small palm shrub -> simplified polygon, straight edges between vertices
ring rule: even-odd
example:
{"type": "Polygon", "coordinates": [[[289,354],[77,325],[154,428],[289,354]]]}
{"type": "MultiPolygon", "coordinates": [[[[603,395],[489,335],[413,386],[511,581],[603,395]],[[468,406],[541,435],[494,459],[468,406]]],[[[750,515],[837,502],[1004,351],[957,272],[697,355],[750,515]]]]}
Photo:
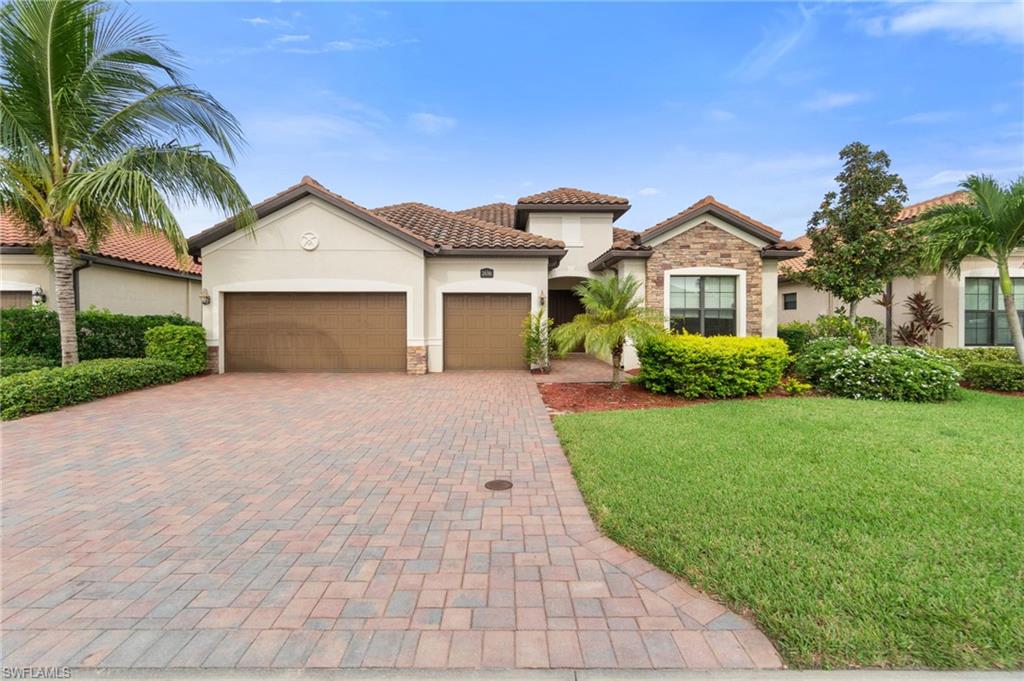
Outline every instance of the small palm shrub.
{"type": "Polygon", "coordinates": [[[646,341],[637,347],[641,368],[637,381],[653,393],[673,393],[689,398],[729,398],[750,395],[763,395],[778,384],[790,359],[787,347],[783,341],[774,338],[684,335],[671,335],[665,334],[646,341]]]}
{"type": "Polygon", "coordinates": [[[938,402],[950,399],[956,394],[960,372],[949,362],[921,349],[884,346],[858,347],[851,346],[830,350],[821,355],[816,366],[818,388],[832,395],[856,399],[872,399],[917,402],[938,402]]]}
{"type": "Polygon", "coordinates": [[[527,366],[545,373],[550,372],[550,365],[551,343],[550,336],[554,321],[548,317],[545,309],[542,307],[537,313],[528,315],[523,321],[521,335],[523,346],[524,360],[527,366]]]}

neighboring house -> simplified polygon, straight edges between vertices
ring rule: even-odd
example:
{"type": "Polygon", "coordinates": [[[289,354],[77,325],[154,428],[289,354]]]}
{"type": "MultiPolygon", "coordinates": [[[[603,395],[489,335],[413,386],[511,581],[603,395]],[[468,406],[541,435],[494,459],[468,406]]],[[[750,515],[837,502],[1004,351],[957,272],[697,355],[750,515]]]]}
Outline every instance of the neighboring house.
{"type": "MultiPolygon", "coordinates": [[[[892,317],[893,329],[911,320],[904,306],[908,296],[916,292],[923,292],[938,305],[944,318],[950,325],[938,332],[933,342],[940,347],[1011,345],[994,263],[979,257],[971,257],[963,262],[959,276],[953,276],[946,272],[909,278],[898,278],[891,283],[894,302],[892,317]]],[[[805,235],[793,241],[804,251],[804,255],[784,263],[781,268],[778,289],[779,322],[811,321],[844,305],[826,292],[815,290],[808,285],[794,280],[793,275],[806,269],[812,251],[809,238],[805,235]]],[[[897,216],[897,222],[905,224],[916,220],[932,207],[969,200],[966,192],[954,192],[906,206],[897,216]]],[[[1015,285],[1015,301],[1024,324],[1024,253],[1011,258],[1011,272],[1015,285]]],[[[873,317],[884,324],[886,316],[885,308],[866,298],[857,305],[857,315],[873,317]]]]}
{"type": "Polygon", "coordinates": [[[709,197],[639,234],[613,225],[631,207],[625,198],[565,188],[521,198],[517,204],[493,204],[453,212],[413,202],[369,210],[357,205],[308,178],[257,205],[254,232],[238,230],[230,219],[189,239],[190,253],[202,261],[206,327],[212,369],[222,371],[348,371],[405,370],[409,372],[522,367],[521,323],[527,314],[546,306],[557,324],[567,321],[580,309],[571,288],[585,279],[611,271],[640,278],[646,303],[664,312],[674,326],[705,333],[775,335],[778,261],[800,255],[798,247],[780,240],[780,233],[709,197]]]}
{"type": "MultiPolygon", "coordinates": [[[[201,321],[201,266],[190,262],[184,271],[171,246],[163,236],[155,234],[136,234],[115,228],[94,251],[80,251],[75,275],[77,309],[85,310],[93,307],[117,313],[137,315],[177,313],[201,321]]],[[[18,221],[5,214],[0,216],[0,307],[26,307],[36,302],[46,302],[52,309],[55,303],[53,273],[47,262],[35,252],[33,243],[18,221]]]]}

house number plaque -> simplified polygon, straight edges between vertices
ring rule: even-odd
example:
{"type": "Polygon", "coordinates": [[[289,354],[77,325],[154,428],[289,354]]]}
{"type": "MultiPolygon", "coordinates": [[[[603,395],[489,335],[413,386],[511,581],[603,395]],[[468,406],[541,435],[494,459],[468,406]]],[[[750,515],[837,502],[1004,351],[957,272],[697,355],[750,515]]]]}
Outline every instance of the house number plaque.
{"type": "Polygon", "coordinates": [[[494,277],[494,270],[491,268],[482,268],[480,271],[480,277],[482,278],[489,279],[494,277]]]}

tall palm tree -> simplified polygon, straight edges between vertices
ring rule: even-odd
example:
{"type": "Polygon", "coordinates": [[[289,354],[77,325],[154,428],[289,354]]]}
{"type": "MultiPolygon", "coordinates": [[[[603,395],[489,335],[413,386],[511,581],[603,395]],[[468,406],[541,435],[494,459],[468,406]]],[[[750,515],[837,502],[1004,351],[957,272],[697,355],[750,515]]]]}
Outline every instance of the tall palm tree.
{"type": "Polygon", "coordinates": [[[936,270],[943,267],[957,275],[964,259],[970,256],[982,257],[996,264],[1003,302],[1012,341],[1020,361],[1024,364],[1024,337],[1020,318],[1016,310],[1012,281],[1009,270],[1009,258],[1017,249],[1024,249],[1024,175],[1004,188],[992,177],[984,175],[971,175],[959,185],[970,194],[971,202],[936,207],[927,212],[917,225],[925,240],[927,264],[936,270]]]}
{"type": "Polygon", "coordinates": [[[636,297],[641,282],[631,275],[624,278],[612,275],[603,277],[585,280],[574,288],[585,310],[569,322],[556,327],[552,333],[552,339],[559,354],[563,355],[582,344],[588,353],[609,353],[612,361],[612,384],[615,389],[621,387],[622,358],[626,341],[640,342],[664,331],[662,316],[655,311],[644,307],[636,297]]]}
{"type": "Polygon", "coordinates": [[[187,242],[171,209],[172,204],[201,203],[229,214],[239,214],[242,226],[252,224],[251,203],[227,167],[201,145],[210,144],[231,162],[242,139],[238,121],[209,94],[184,82],[179,56],[146,26],[121,8],[115,9],[93,0],[13,0],[0,9],[0,209],[19,217],[36,241],[39,251],[52,260],[64,365],[78,362],[73,283],[74,256],[79,248],[94,248],[112,228],[163,233],[183,260],[187,242]]]}

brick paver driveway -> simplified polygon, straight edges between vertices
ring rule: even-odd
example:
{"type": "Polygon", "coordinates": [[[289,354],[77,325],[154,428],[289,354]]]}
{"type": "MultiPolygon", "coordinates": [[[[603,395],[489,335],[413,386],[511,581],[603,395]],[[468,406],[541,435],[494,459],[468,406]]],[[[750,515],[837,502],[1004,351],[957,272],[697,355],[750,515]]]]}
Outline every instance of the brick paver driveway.
{"type": "Polygon", "coordinates": [[[779,666],[779,659],[766,638],[746,621],[595,532],[529,373],[482,372],[411,377],[400,375],[232,375],[209,377],[117,397],[3,425],[3,664],[120,667],[718,667],[779,666]],[[514,481],[512,491],[490,492],[482,484],[497,477],[514,481]]]}

